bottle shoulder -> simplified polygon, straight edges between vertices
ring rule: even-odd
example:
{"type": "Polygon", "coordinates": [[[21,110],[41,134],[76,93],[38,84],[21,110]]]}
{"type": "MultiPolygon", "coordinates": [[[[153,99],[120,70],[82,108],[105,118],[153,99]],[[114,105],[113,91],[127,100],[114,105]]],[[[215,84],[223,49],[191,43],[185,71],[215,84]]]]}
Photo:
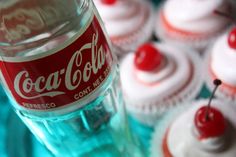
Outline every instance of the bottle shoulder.
{"type": "MultiPolygon", "coordinates": [[[[66,1],[58,0],[60,1],[53,1],[49,3],[44,0],[40,3],[36,2],[37,3],[29,7],[30,3],[29,0],[22,2],[28,5],[11,6],[3,9],[1,7],[0,20],[0,55],[9,57],[20,56],[24,56],[25,53],[33,50],[48,44],[48,42],[59,39],[62,40],[62,36],[68,35],[78,31],[85,26],[87,21],[88,22],[92,12],[92,6],[90,1],[74,1],[70,0],[66,1]]],[[[8,3],[4,1],[3,3],[8,3]]]]}

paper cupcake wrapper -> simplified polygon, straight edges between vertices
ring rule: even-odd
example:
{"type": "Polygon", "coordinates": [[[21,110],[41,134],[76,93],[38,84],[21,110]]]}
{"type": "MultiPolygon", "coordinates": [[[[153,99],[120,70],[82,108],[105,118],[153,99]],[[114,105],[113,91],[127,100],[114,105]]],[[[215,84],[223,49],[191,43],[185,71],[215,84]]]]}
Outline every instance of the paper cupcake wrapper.
{"type": "MultiPolygon", "coordinates": [[[[210,60],[211,52],[212,48],[209,48],[206,52],[205,56],[204,57],[204,73],[205,77],[204,80],[208,89],[212,91],[213,90],[215,86],[214,87],[212,75],[210,70],[211,70],[210,64],[210,60]]],[[[232,102],[232,103],[236,104],[236,94],[234,94],[230,93],[228,89],[223,87],[219,87],[219,88],[216,92],[215,94],[216,96],[217,97],[224,100],[228,102],[232,102]]]]}
{"type": "MultiPolygon", "coordinates": [[[[185,101],[189,101],[195,99],[198,95],[199,94],[203,84],[202,66],[201,61],[201,60],[198,54],[192,50],[188,50],[193,52],[189,53],[186,53],[186,54],[192,62],[194,72],[193,73],[192,79],[186,86],[183,90],[176,94],[172,96],[168,99],[159,101],[147,102],[144,104],[131,104],[133,103],[127,101],[127,109],[130,114],[139,121],[144,124],[151,126],[153,126],[158,119],[160,119],[163,114],[171,108],[172,108],[185,101]]],[[[125,94],[124,97],[125,99],[125,94]]]]}
{"type": "Polygon", "coordinates": [[[130,35],[128,35],[119,39],[111,41],[114,43],[115,53],[119,56],[121,56],[127,53],[128,52],[135,50],[139,45],[150,40],[153,34],[154,13],[154,10],[150,3],[148,2],[143,1],[142,3],[148,7],[149,15],[148,17],[140,27],[141,28],[137,30],[130,35]]]}
{"type": "Polygon", "coordinates": [[[163,26],[160,16],[161,18],[161,14],[163,3],[162,6],[157,10],[156,14],[155,29],[154,27],[155,36],[161,40],[167,41],[169,43],[183,47],[187,47],[192,48],[196,50],[198,50],[198,52],[203,53],[207,47],[213,43],[217,37],[224,33],[227,29],[230,26],[226,25],[225,28],[220,31],[218,30],[215,31],[215,33],[202,36],[203,37],[195,37],[188,35],[190,36],[180,34],[167,32],[163,27],[163,26]]]}

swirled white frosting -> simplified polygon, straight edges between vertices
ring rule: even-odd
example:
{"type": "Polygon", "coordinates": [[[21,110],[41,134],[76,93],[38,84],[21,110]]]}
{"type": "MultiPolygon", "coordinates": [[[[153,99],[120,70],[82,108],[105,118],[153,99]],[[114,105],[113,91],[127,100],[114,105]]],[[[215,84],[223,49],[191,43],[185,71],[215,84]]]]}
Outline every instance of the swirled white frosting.
{"type": "Polygon", "coordinates": [[[148,104],[150,102],[159,102],[164,100],[170,96],[177,92],[182,92],[178,91],[185,86],[189,79],[191,75],[191,68],[190,61],[186,54],[182,52],[178,52],[178,50],[172,46],[164,44],[155,44],[155,45],[166,59],[166,63],[160,69],[155,72],[150,73],[146,72],[142,72],[137,70],[134,64],[134,55],[135,54],[131,53],[126,56],[121,63],[120,72],[121,70],[121,81],[122,87],[127,99],[128,103],[138,105],[148,104]]]}
{"type": "Polygon", "coordinates": [[[206,151],[216,151],[218,152],[224,149],[225,149],[225,148],[227,144],[227,139],[229,136],[227,135],[228,127],[226,130],[225,134],[221,135],[222,136],[207,138],[199,140],[200,135],[198,131],[197,130],[196,125],[195,127],[192,123],[192,134],[194,138],[192,138],[194,146],[195,145],[200,149],[202,149],[206,151]]]}
{"type": "Polygon", "coordinates": [[[223,11],[225,10],[228,4],[226,0],[169,0],[165,2],[164,9],[163,8],[164,15],[168,22],[175,27],[182,30],[187,31],[194,33],[206,33],[213,32],[217,30],[220,30],[225,27],[228,22],[229,21],[225,18],[218,15],[214,14],[214,10],[218,10],[223,11]]]}
{"type": "Polygon", "coordinates": [[[161,65],[157,69],[152,72],[147,72],[139,70],[136,70],[136,75],[139,80],[147,83],[154,83],[155,85],[155,82],[159,81],[159,82],[164,79],[172,73],[175,69],[175,61],[173,61],[173,59],[169,56],[164,56],[167,58],[163,58],[161,65]]]}
{"type": "Polygon", "coordinates": [[[236,86],[236,49],[230,48],[228,42],[228,33],[218,39],[214,45],[211,54],[211,67],[212,71],[216,77],[220,79],[224,82],[230,85],[235,86],[236,86]]]}
{"type": "Polygon", "coordinates": [[[234,133],[236,128],[236,119],[235,121],[236,108],[231,104],[226,104],[223,102],[216,100],[212,101],[212,105],[221,111],[226,119],[229,121],[232,126],[227,135],[225,140],[219,139],[209,139],[201,141],[197,141],[197,140],[192,130],[194,121],[194,117],[196,112],[201,106],[206,105],[208,101],[204,100],[205,101],[199,101],[193,104],[191,108],[182,114],[178,117],[176,119],[172,124],[169,129],[167,136],[167,145],[170,152],[174,157],[224,157],[222,156],[229,157],[235,157],[236,151],[236,134],[234,133]],[[223,150],[224,151],[215,150],[221,143],[218,142],[230,142],[230,147],[223,150]]]}
{"type": "Polygon", "coordinates": [[[112,5],[108,5],[104,4],[99,0],[94,0],[95,5],[104,23],[109,36],[114,37],[125,35],[133,32],[138,30],[140,27],[140,25],[143,25],[146,17],[149,13],[150,9],[150,5],[149,7],[146,2],[139,1],[135,0],[118,0],[112,5]]]}

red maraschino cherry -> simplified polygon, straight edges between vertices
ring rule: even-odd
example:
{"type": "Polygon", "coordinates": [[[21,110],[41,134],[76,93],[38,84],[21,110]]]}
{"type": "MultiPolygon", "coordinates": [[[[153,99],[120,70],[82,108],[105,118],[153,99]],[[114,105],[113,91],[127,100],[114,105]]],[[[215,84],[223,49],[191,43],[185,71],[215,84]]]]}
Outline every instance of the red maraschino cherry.
{"type": "Polygon", "coordinates": [[[117,0],[101,0],[102,3],[107,5],[111,5],[115,4],[117,0]]]}
{"type": "Polygon", "coordinates": [[[217,109],[212,107],[208,108],[207,106],[204,106],[199,109],[198,110],[195,115],[195,120],[194,118],[195,125],[200,135],[199,139],[204,139],[209,138],[222,136],[224,133],[226,128],[226,124],[225,119],[221,112],[217,109]],[[206,114],[205,114],[208,109],[208,118],[206,118],[206,114]]]}
{"type": "MultiPolygon", "coordinates": [[[[230,6],[229,5],[228,12],[223,12],[218,10],[214,10],[214,12],[215,14],[220,16],[223,17],[224,17],[229,20],[233,22],[234,23],[235,23],[235,19],[236,20],[234,16],[231,15],[233,15],[232,11],[232,7],[230,6]]],[[[234,28],[233,28],[229,34],[228,39],[228,43],[231,48],[236,49],[236,27],[234,28]]]]}
{"type": "Polygon", "coordinates": [[[236,28],[232,29],[232,30],[229,34],[228,39],[228,43],[231,48],[236,49],[236,28]]]}
{"type": "Polygon", "coordinates": [[[153,45],[151,43],[147,43],[142,45],[141,45],[137,50],[135,54],[134,63],[137,69],[144,71],[153,71],[157,69],[161,64],[162,58],[162,56],[158,49],[153,45]]]}
{"type": "Polygon", "coordinates": [[[198,132],[199,132],[200,136],[199,138],[202,139],[217,137],[222,136],[224,133],[226,129],[226,123],[225,119],[223,115],[219,110],[215,108],[210,106],[212,100],[214,95],[217,88],[221,83],[221,81],[217,79],[215,81],[214,79],[215,88],[209,100],[209,102],[207,106],[204,106],[197,110],[197,111],[194,118],[194,122],[198,132]]]}

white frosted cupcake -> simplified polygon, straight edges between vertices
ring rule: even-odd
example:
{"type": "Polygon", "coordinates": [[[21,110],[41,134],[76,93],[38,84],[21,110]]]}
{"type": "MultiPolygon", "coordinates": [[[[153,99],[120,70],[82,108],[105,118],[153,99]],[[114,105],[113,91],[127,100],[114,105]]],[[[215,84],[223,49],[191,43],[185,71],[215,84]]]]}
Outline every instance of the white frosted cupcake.
{"type": "Polygon", "coordinates": [[[127,106],[127,110],[136,118],[145,124],[151,125],[169,108],[182,101],[193,99],[195,98],[201,89],[202,81],[201,65],[199,57],[196,53],[189,53],[184,50],[165,43],[147,43],[140,46],[135,53],[132,52],[126,55],[121,62],[120,70],[121,78],[121,83],[125,101],[127,106]]]}
{"type": "Polygon", "coordinates": [[[236,121],[235,117],[236,113],[236,108],[233,104],[227,103],[221,100],[212,100],[212,107],[208,108],[206,105],[208,104],[208,100],[200,100],[198,101],[190,102],[186,102],[181,106],[174,109],[166,115],[163,119],[157,126],[154,132],[151,144],[151,157],[236,157],[236,121]]]}
{"type": "Polygon", "coordinates": [[[223,84],[220,88],[216,93],[217,96],[226,100],[236,102],[236,28],[233,28],[228,32],[221,36],[208,51],[206,58],[205,71],[206,69],[206,81],[209,88],[212,89],[213,87],[211,83],[215,78],[217,78],[221,79],[223,84]]]}
{"type": "Polygon", "coordinates": [[[146,1],[138,0],[93,0],[103,21],[108,34],[115,46],[118,46],[118,49],[117,53],[125,52],[131,50],[135,49],[140,44],[147,41],[151,38],[153,31],[153,9],[150,2],[146,1]],[[118,50],[120,49],[123,51],[118,50]]]}
{"type": "Polygon", "coordinates": [[[217,11],[224,12],[228,12],[232,7],[228,0],[169,0],[164,2],[163,6],[158,10],[157,20],[155,26],[155,30],[156,36],[160,38],[169,42],[183,46],[187,46],[198,50],[202,50],[219,35],[224,32],[229,25],[230,21],[226,18],[222,16],[215,13],[217,11]]]}

